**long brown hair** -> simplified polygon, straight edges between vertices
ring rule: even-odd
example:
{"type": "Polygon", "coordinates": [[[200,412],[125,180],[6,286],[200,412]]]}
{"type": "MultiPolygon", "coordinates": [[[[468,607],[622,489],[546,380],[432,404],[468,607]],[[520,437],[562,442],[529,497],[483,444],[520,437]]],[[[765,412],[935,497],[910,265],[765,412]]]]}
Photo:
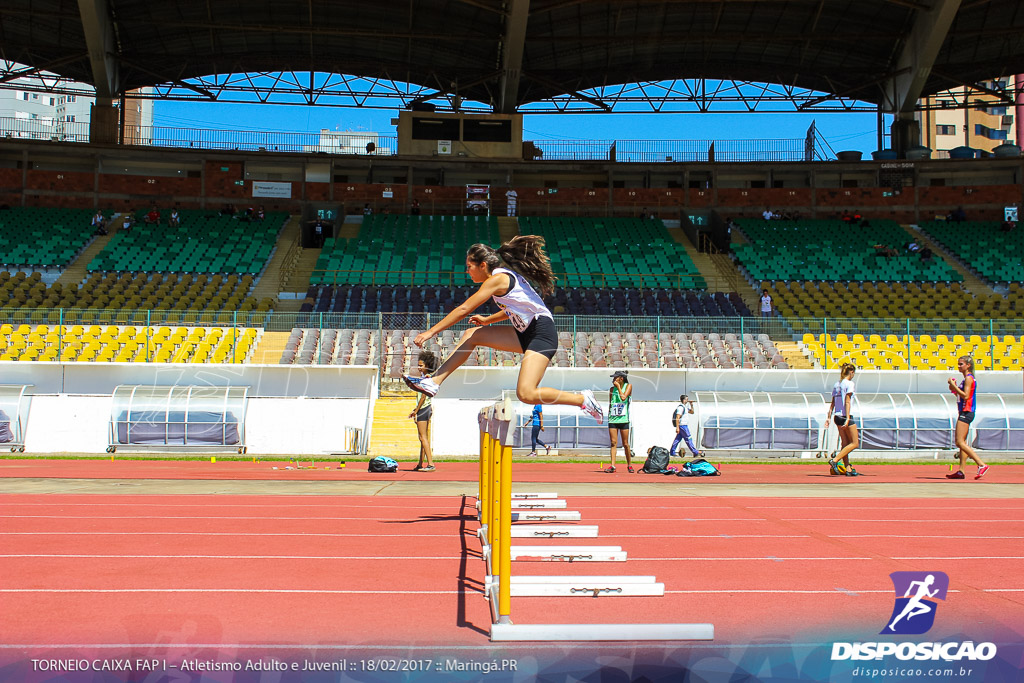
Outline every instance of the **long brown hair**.
{"type": "Polygon", "coordinates": [[[432,373],[436,371],[438,364],[436,355],[430,350],[422,350],[418,357],[418,361],[422,361],[428,373],[432,373]]]}
{"type": "Polygon", "coordinates": [[[545,242],[543,237],[535,235],[519,235],[503,244],[496,250],[484,244],[474,244],[467,252],[467,258],[476,263],[485,263],[490,273],[503,263],[513,270],[531,281],[542,296],[550,295],[553,291],[556,279],[553,273],[549,258],[544,250],[545,242]]]}

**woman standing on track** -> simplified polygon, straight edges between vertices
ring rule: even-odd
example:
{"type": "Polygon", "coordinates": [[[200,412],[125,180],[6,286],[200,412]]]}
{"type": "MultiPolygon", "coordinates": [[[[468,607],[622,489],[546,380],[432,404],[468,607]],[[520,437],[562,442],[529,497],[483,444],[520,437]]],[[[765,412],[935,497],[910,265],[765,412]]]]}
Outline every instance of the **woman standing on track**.
{"type": "Polygon", "coordinates": [[[467,251],[466,270],[472,281],[480,284],[479,290],[428,330],[416,336],[414,343],[420,347],[434,336],[462,320],[491,297],[502,310],[489,316],[472,315],[468,321],[475,327],[464,332],[458,345],[432,376],[422,378],[402,377],[409,387],[428,396],[434,396],[445,379],[466,361],[476,347],[483,346],[503,351],[523,354],[516,389],[519,401],[531,404],[557,404],[578,406],[599,423],[603,422],[603,412],[590,390],[575,393],[539,386],[558,343],[553,317],[540,296],[553,292],[555,279],[548,257],[544,251],[544,238],[532,235],[520,235],[510,240],[496,250],[484,244],[475,244],[467,251]],[[492,326],[507,319],[512,326],[492,326]],[[528,279],[537,284],[540,294],[533,288],[528,279]]]}
{"type": "Polygon", "coordinates": [[[603,471],[613,474],[616,470],[616,457],[617,441],[621,438],[626,460],[628,472],[633,473],[634,469],[631,463],[632,454],[629,442],[630,430],[630,418],[629,409],[631,401],[632,385],[627,382],[628,371],[618,370],[611,375],[613,382],[609,392],[609,415],[608,422],[610,441],[610,466],[603,471]]]}
{"type": "Polygon", "coordinates": [[[539,444],[546,449],[546,454],[550,454],[551,446],[543,442],[540,437],[540,432],[544,431],[543,416],[543,407],[540,403],[533,407],[530,420],[531,424],[531,451],[527,456],[537,456],[537,445],[539,444]]]}
{"type": "MultiPolygon", "coordinates": [[[[421,393],[415,408],[408,417],[415,417],[418,436],[420,443],[419,461],[413,471],[434,471],[435,467],[432,460],[432,451],[430,443],[429,431],[432,412],[431,397],[421,393]]],[[[418,368],[421,376],[427,376],[436,370],[437,364],[437,359],[434,353],[428,349],[419,353],[418,368]]]]}
{"type": "Polygon", "coordinates": [[[964,378],[958,386],[955,378],[949,378],[948,383],[951,392],[958,396],[958,416],[954,433],[956,446],[959,450],[959,469],[955,472],[945,475],[951,479],[964,479],[965,475],[963,471],[968,456],[979,466],[974,479],[980,479],[985,475],[989,468],[978,456],[974,450],[967,442],[969,427],[975,416],[977,383],[973,374],[974,368],[974,362],[972,357],[965,355],[958,358],[957,366],[964,378]]]}
{"type": "Polygon", "coordinates": [[[842,448],[834,458],[830,458],[828,462],[832,475],[860,476],[858,472],[849,465],[849,454],[859,446],[859,435],[852,413],[852,400],[855,389],[853,379],[857,367],[851,363],[844,363],[841,368],[841,379],[834,386],[826,423],[830,416],[834,421],[838,429],[842,448]],[[842,466],[837,462],[842,459],[842,466]]]}

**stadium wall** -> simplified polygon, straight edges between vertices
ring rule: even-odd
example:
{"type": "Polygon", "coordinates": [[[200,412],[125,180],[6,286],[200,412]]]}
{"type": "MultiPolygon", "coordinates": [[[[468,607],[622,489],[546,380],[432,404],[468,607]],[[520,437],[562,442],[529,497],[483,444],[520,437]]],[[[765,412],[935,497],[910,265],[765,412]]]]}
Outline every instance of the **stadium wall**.
{"type": "Polygon", "coordinates": [[[1024,163],[1023,158],[881,162],[786,162],[617,164],[613,162],[490,161],[412,157],[358,157],[339,155],[131,148],[21,141],[0,143],[0,205],[76,207],[123,211],[176,203],[185,208],[219,209],[227,203],[243,206],[263,203],[268,209],[298,212],[310,202],[336,202],[357,215],[368,202],[376,211],[406,212],[412,199],[419,199],[425,213],[463,213],[465,205],[465,183],[491,183],[493,212],[504,213],[504,191],[511,181],[518,194],[521,215],[635,215],[644,207],[664,218],[676,218],[681,210],[716,209],[731,217],[758,216],[766,207],[797,212],[806,217],[826,217],[848,210],[904,222],[926,220],[962,205],[972,220],[1001,220],[1003,206],[1024,203],[1024,163]],[[253,198],[253,182],[267,180],[287,184],[287,197],[253,198]]]}
{"type": "MultiPolygon", "coordinates": [[[[103,454],[108,444],[114,389],[121,385],[166,386],[245,387],[249,398],[245,426],[247,453],[254,455],[294,455],[338,452],[344,441],[344,427],[369,428],[378,391],[376,366],[310,366],[1,362],[0,373],[6,385],[30,385],[31,408],[26,430],[26,453],[103,454]]],[[[822,393],[822,416],[827,408],[824,401],[837,377],[836,371],[788,370],[632,369],[629,376],[634,388],[634,449],[644,453],[651,444],[665,445],[671,434],[669,418],[681,394],[704,392],[822,393]]],[[[441,397],[437,398],[432,430],[436,454],[472,456],[477,452],[476,411],[515,389],[518,368],[462,368],[447,380],[441,397]]],[[[861,371],[856,380],[859,395],[894,393],[946,393],[949,373],[938,371],[861,371]]],[[[543,384],[572,391],[592,387],[600,401],[607,403],[608,368],[549,368],[543,384]]],[[[1024,375],[1014,372],[978,372],[979,393],[1020,394],[1024,375]]]]}

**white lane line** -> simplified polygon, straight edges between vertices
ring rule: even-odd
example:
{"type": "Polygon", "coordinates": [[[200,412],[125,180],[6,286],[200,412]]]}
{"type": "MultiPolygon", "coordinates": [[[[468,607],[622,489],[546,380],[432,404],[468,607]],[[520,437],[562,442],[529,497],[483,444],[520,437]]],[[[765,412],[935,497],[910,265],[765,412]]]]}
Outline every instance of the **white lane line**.
{"type": "MultiPolygon", "coordinates": [[[[251,520],[264,521],[303,521],[307,522],[330,521],[349,521],[382,522],[407,521],[409,517],[381,518],[321,516],[254,516],[170,515],[0,515],[0,519],[49,519],[72,520],[190,520],[247,521],[251,520]]],[[[750,518],[691,516],[670,518],[661,517],[653,518],[593,518],[593,521],[621,521],[625,522],[646,521],[674,523],[687,520],[700,521],[773,523],[778,521],[787,522],[835,522],[835,517],[815,518],[750,518]]],[[[932,523],[949,524],[949,519],[865,518],[847,518],[842,519],[844,523],[932,523]]],[[[1024,519],[971,519],[972,523],[1002,523],[1017,524],[1024,523],[1024,519]]],[[[476,519],[473,514],[465,514],[464,519],[476,519]]]]}
{"type": "MultiPolygon", "coordinates": [[[[225,516],[171,515],[0,515],[0,519],[49,519],[72,520],[112,520],[135,519],[158,520],[207,520],[230,521],[236,520],[295,521],[338,521],[393,522],[406,522],[410,520],[409,516],[387,518],[316,516],[225,516]]],[[[467,520],[476,519],[475,515],[467,514],[462,516],[467,520]]]]}
{"type": "MultiPolygon", "coordinates": [[[[0,536],[73,536],[88,535],[111,536],[207,536],[218,537],[222,536],[237,537],[245,536],[260,537],[270,536],[305,537],[381,537],[385,536],[403,538],[413,537],[452,538],[452,534],[386,534],[382,533],[360,534],[305,532],[242,532],[168,531],[105,531],[77,530],[75,531],[46,531],[18,532],[0,531],[0,536]]],[[[769,538],[814,538],[808,534],[786,535],[762,534],[723,534],[701,535],[688,534],[650,535],[632,534],[628,536],[617,536],[627,538],[638,537],[661,538],[712,538],[716,539],[769,538]]],[[[940,538],[952,538],[947,535],[940,538]]]]}
{"type": "MultiPolygon", "coordinates": [[[[245,559],[258,560],[418,560],[451,561],[461,560],[461,555],[445,556],[322,556],[300,555],[210,555],[188,554],[0,554],[0,559],[42,558],[47,559],[200,559],[233,560],[245,559]]],[[[687,557],[629,557],[632,561],[700,561],[705,562],[726,561],[870,561],[881,559],[934,561],[953,560],[965,561],[978,560],[1024,560],[1024,556],[944,556],[893,556],[889,558],[828,556],[824,557],[792,557],[772,556],[726,557],[691,556],[687,557]]]]}
{"type": "Polygon", "coordinates": [[[893,538],[904,539],[909,538],[932,539],[962,539],[985,540],[1003,540],[1024,539],[1024,536],[990,536],[968,535],[951,535],[947,534],[935,535],[886,534],[829,534],[828,537],[833,538],[893,538]]]}
{"type": "MultiPolygon", "coordinates": [[[[852,595],[865,594],[879,594],[892,595],[892,589],[882,590],[873,589],[869,590],[847,589],[838,587],[833,589],[815,590],[756,589],[738,589],[686,590],[666,590],[665,594],[761,594],[829,594],[840,593],[852,595]]],[[[989,593],[1005,592],[1024,593],[1024,588],[1000,588],[998,589],[979,589],[980,592],[989,593]]],[[[964,593],[965,591],[950,589],[946,593],[964,593]]]]}
{"type": "Polygon", "coordinates": [[[423,560],[456,561],[463,559],[461,555],[445,556],[307,556],[285,555],[147,555],[89,554],[1,554],[0,559],[35,558],[62,559],[215,559],[238,560],[332,560],[423,560]]]}
{"type": "MultiPolygon", "coordinates": [[[[417,591],[405,590],[354,590],[320,589],[263,589],[241,588],[135,588],[99,589],[1,588],[0,594],[119,594],[164,593],[178,594],[187,593],[237,593],[268,594],[322,594],[326,595],[341,594],[408,595],[440,595],[479,594],[482,590],[468,587],[462,590],[444,590],[440,591],[428,590],[417,591]]],[[[711,589],[689,590],[666,590],[665,594],[800,594],[815,595],[840,593],[849,594],[877,594],[892,595],[892,589],[881,590],[875,589],[863,590],[838,588],[828,589],[711,589]]],[[[1012,588],[978,589],[985,593],[997,593],[1001,592],[1024,593],[1024,588],[1012,588]]],[[[949,589],[947,593],[964,593],[960,590],[949,589]]]]}
{"type": "Polygon", "coordinates": [[[98,589],[83,588],[77,589],[45,589],[41,588],[13,589],[6,588],[0,589],[0,594],[36,594],[41,593],[64,594],[114,594],[163,593],[231,593],[276,594],[359,594],[384,595],[454,595],[470,593],[479,594],[482,590],[467,587],[463,590],[424,590],[420,591],[406,590],[362,590],[296,589],[202,588],[144,588],[98,589]]]}

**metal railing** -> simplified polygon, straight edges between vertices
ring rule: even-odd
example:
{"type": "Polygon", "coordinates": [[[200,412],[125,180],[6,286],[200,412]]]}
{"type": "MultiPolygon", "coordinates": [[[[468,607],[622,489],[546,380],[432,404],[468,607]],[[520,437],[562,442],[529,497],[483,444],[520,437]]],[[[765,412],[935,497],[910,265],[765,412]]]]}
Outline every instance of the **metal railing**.
{"type": "MultiPolygon", "coordinates": [[[[787,139],[717,140],[542,140],[524,141],[526,155],[540,161],[606,161],[630,163],[796,161],[822,158],[816,146],[809,149],[805,138],[787,139]]],[[[125,129],[123,144],[172,148],[240,151],[390,156],[398,154],[398,135],[367,132],[304,132],[186,128],[159,126],[134,126],[125,129]]],[[[0,116],[0,137],[12,139],[88,143],[90,139],[90,124],[86,122],[62,122],[55,119],[26,119],[0,116]]]]}
{"type": "MultiPolygon", "coordinates": [[[[390,285],[421,286],[425,285],[440,286],[460,286],[473,284],[464,271],[436,271],[402,270],[375,271],[365,270],[334,270],[314,269],[311,276],[311,283],[327,285],[351,284],[373,286],[390,285]]],[[[631,287],[641,289],[680,289],[705,288],[706,283],[701,273],[623,273],[619,274],[598,272],[554,272],[556,279],[562,286],[609,287],[631,287]]]]}
{"type": "MultiPolygon", "coordinates": [[[[999,345],[1022,339],[1022,319],[986,319],[964,320],[888,318],[806,318],[621,316],[555,315],[556,327],[572,336],[572,343],[564,347],[571,359],[579,349],[577,334],[652,334],[647,343],[658,354],[653,367],[662,367],[662,357],[670,350],[667,345],[680,343],[676,340],[670,341],[663,334],[701,334],[705,337],[735,335],[729,346],[742,357],[745,348],[763,341],[762,334],[774,342],[798,342],[825,343],[830,355],[822,365],[831,369],[840,359],[836,340],[847,341],[858,357],[868,348],[877,349],[886,356],[910,364],[921,351],[924,335],[930,336],[933,343],[940,334],[946,336],[946,350],[956,355],[972,354],[984,369],[991,369],[999,345]],[[863,340],[854,345],[854,335],[861,335],[863,340]]],[[[384,338],[394,331],[424,331],[444,317],[445,313],[355,313],[231,311],[209,312],[159,310],[43,309],[0,308],[0,356],[12,354],[11,340],[16,333],[38,333],[38,325],[47,325],[43,346],[54,346],[59,354],[77,340],[73,326],[141,326],[149,336],[160,327],[220,327],[234,341],[242,337],[236,332],[250,327],[269,332],[291,331],[296,328],[311,330],[368,330],[374,335],[374,351],[368,359],[371,365],[387,359],[384,338]]],[[[434,341],[448,350],[470,324],[462,321],[434,341]]],[[[484,364],[501,366],[505,360],[500,353],[488,352],[484,364]]],[[[155,355],[147,352],[145,362],[155,362],[155,355]]],[[[1022,370],[1019,356],[1013,368],[1022,370]]]]}

